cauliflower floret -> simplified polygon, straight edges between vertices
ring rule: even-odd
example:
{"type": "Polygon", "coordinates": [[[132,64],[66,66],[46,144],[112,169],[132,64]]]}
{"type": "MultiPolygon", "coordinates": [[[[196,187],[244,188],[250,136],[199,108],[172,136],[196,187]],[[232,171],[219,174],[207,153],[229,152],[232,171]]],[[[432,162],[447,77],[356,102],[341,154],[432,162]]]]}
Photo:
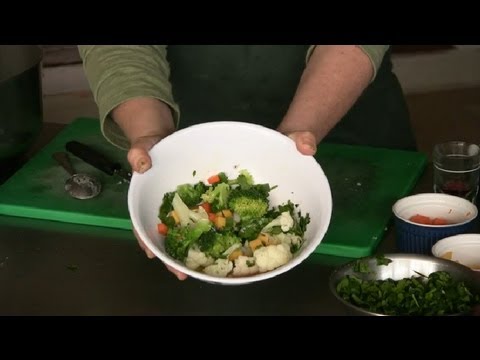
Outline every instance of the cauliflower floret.
{"type": "Polygon", "coordinates": [[[197,249],[190,248],[188,251],[188,254],[185,262],[187,267],[192,270],[196,270],[201,267],[205,267],[210,265],[214,263],[214,259],[213,258],[208,256],[203,252],[197,249]]]}
{"type": "Polygon", "coordinates": [[[204,273],[205,273],[212,276],[221,277],[225,277],[232,271],[233,267],[233,262],[228,260],[229,259],[217,259],[214,264],[208,266],[203,269],[204,273]]]}
{"type": "Polygon", "coordinates": [[[293,245],[297,247],[299,247],[300,246],[302,242],[302,238],[298,235],[290,233],[280,233],[278,234],[270,235],[271,242],[274,244],[278,244],[282,243],[287,245],[289,246],[293,245]]]}
{"type": "Polygon", "coordinates": [[[268,232],[272,227],[276,226],[280,226],[282,231],[285,232],[289,231],[294,225],[294,220],[291,215],[288,211],[286,211],[281,213],[278,217],[273,220],[264,227],[261,232],[268,232]]]}
{"type": "Polygon", "coordinates": [[[233,269],[233,276],[247,276],[255,274],[259,272],[259,268],[256,264],[255,259],[254,257],[240,256],[235,260],[235,266],[233,269]]]}
{"type": "Polygon", "coordinates": [[[258,267],[260,272],[270,271],[285,264],[292,258],[292,254],[288,245],[282,243],[278,245],[271,245],[264,247],[262,247],[254,251],[254,256],[256,260],[256,264],[258,267]]]}
{"type": "Polygon", "coordinates": [[[177,192],[176,192],[172,200],[172,206],[179,218],[181,226],[186,226],[199,221],[202,219],[208,220],[208,215],[206,211],[201,207],[196,211],[190,210],[180,197],[177,192]]]}

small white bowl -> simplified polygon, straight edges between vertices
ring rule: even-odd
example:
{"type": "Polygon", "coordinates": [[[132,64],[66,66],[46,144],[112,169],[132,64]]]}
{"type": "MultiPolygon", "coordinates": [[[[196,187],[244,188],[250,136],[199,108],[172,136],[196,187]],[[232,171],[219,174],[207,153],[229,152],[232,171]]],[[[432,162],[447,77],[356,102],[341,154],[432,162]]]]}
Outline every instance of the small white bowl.
{"type": "Polygon", "coordinates": [[[480,234],[461,234],[442,239],[435,244],[432,248],[432,254],[436,257],[454,261],[469,267],[474,270],[480,271],[480,234]]]}
{"type": "Polygon", "coordinates": [[[237,122],[213,122],[192,126],[178,131],[162,140],[151,149],[152,168],[144,174],[133,173],[128,195],[128,206],[132,224],[147,247],[166,264],[190,276],[207,282],[233,285],[244,284],[268,279],[290,270],[306,259],[320,244],[329,226],[332,212],[332,198],[329,183],[321,167],[314,157],[302,155],[297,151],[294,141],[276,131],[259,125],[237,122]],[[300,249],[288,263],[271,271],[247,277],[215,277],[188,268],[182,263],[169,256],[165,251],[164,238],[157,230],[159,208],[166,192],[174,191],[178,184],[194,183],[224,171],[229,178],[237,177],[241,169],[246,169],[253,176],[255,183],[266,183],[279,186],[270,193],[270,205],[275,206],[291,200],[303,214],[309,213],[311,219],[304,237],[305,241],[300,249]]]}

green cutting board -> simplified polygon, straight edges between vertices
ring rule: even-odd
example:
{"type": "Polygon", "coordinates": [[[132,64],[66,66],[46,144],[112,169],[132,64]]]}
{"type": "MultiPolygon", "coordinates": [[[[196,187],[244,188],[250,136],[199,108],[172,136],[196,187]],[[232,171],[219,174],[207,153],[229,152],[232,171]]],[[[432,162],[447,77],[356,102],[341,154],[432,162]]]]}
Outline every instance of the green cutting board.
{"type": "Polygon", "coordinates": [[[86,173],[96,177],[102,182],[102,192],[96,198],[85,200],[73,199],[64,189],[64,183],[69,176],[67,172],[52,159],[52,154],[57,151],[65,151],[65,145],[68,141],[76,140],[91,146],[100,151],[112,160],[117,161],[126,166],[126,152],[118,149],[106,141],[101,134],[98,119],[78,118],[66,127],[49,143],[0,187],[0,214],[60,221],[125,229],[131,229],[127,204],[128,184],[120,182],[119,178],[110,176],[93,167],[70,154],[70,160],[77,173],[86,173]]]}
{"type": "Polygon", "coordinates": [[[331,188],[333,205],[331,222],[327,234],[315,251],[317,253],[357,258],[371,255],[382,238],[392,217],[392,206],[396,200],[409,194],[423,172],[427,163],[427,158],[425,154],[416,152],[345,145],[329,144],[323,144],[319,148],[315,157],[322,167],[328,179],[331,188]]]}
{"type": "MultiPolygon", "coordinates": [[[[318,253],[356,258],[371,255],[382,238],[391,218],[391,207],[396,200],[410,192],[423,171],[427,158],[422,153],[333,144],[321,144],[316,157],[327,175],[332,191],[333,205],[332,220],[325,238],[315,252],[318,253]]],[[[120,151],[105,140],[101,134],[97,119],[79,118],[66,127],[48,144],[15,174],[0,187],[0,214],[124,229],[131,229],[127,205],[127,184],[119,182],[118,178],[110,177],[71,155],[71,161],[78,172],[85,172],[98,177],[102,182],[104,191],[96,198],[87,200],[72,199],[64,190],[64,182],[68,175],[50,156],[56,151],[64,151],[65,142],[76,140],[87,144],[99,150],[112,159],[120,162],[126,166],[126,152],[120,151]]]]}

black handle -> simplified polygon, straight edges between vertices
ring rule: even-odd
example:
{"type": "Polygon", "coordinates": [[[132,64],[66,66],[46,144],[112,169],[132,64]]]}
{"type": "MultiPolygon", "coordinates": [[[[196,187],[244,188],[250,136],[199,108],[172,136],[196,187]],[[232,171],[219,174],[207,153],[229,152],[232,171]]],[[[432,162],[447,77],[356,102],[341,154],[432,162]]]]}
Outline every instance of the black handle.
{"type": "Polygon", "coordinates": [[[112,162],[103,155],[97,151],[86,145],[75,141],[71,141],[66,143],[65,149],[87,163],[104,172],[109,175],[114,175],[115,171],[119,170],[122,166],[118,163],[112,162]]]}

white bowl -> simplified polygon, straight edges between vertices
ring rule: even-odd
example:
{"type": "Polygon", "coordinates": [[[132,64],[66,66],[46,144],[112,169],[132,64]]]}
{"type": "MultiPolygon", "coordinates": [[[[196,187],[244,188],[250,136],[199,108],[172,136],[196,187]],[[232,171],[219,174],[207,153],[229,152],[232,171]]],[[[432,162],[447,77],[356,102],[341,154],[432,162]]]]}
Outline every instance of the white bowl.
{"type": "Polygon", "coordinates": [[[178,131],[159,142],[151,150],[152,168],[144,174],[133,173],[128,194],[128,207],[133,226],[149,249],[166,264],[194,278],[213,283],[228,284],[244,284],[268,279],[290,270],[306,259],[320,244],[329,226],[332,209],[332,199],[329,183],[321,167],[313,157],[300,154],[292,140],[276,131],[255,124],[236,122],[213,122],[192,126],[178,131]],[[309,213],[311,219],[304,237],[305,241],[300,249],[288,263],[271,271],[247,277],[234,277],[220,278],[189,269],[182,263],[169,256],[165,250],[163,238],[157,231],[158,215],[163,196],[167,192],[174,191],[177,185],[185,183],[196,183],[220,172],[225,172],[228,177],[236,177],[241,169],[249,170],[256,183],[267,183],[279,186],[270,193],[270,205],[275,206],[291,200],[303,214],[309,213]]]}
{"type": "Polygon", "coordinates": [[[454,261],[469,267],[474,270],[480,271],[480,234],[461,234],[442,239],[435,244],[432,248],[432,254],[437,257],[454,261]]]}

